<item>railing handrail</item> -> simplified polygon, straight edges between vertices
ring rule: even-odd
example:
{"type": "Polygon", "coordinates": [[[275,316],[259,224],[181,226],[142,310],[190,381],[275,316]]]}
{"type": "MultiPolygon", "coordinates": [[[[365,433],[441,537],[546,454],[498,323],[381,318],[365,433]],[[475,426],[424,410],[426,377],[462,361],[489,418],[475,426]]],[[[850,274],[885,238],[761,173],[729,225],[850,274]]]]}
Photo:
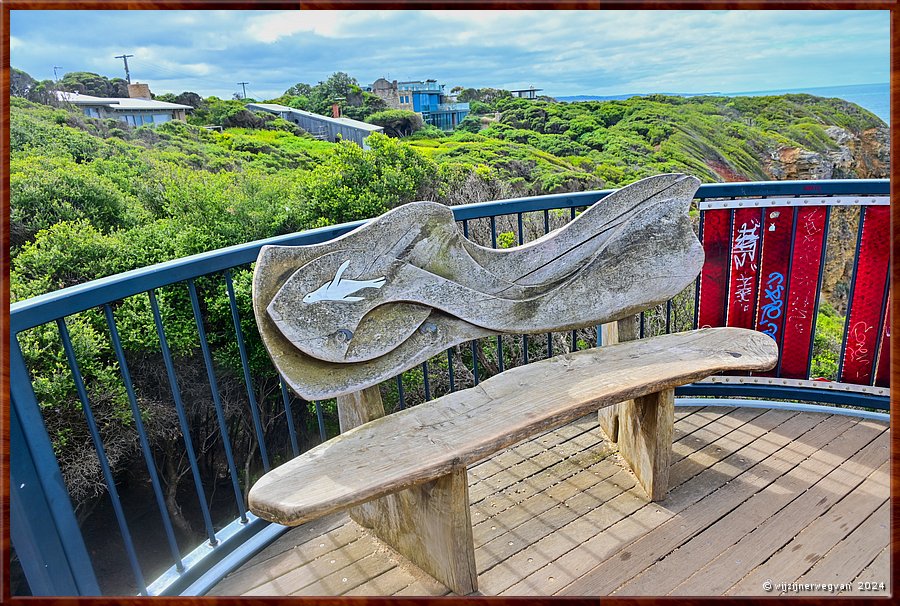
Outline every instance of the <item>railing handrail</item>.
{"type": "MultiPolygon", "coordinates": [[[[13,334],[113,301],[163,286],[253,262],[263,245],[302,245],[320,243],[340,236],[367,222],[362,220],[263,239],[184,257],[132,270],[65,288],[14,303],[10,307],[10,329],[13,334]]],[[[814,193],[818,195],[882,195],[890,193],[890,181],[886,179],[845,179],[841,180],[749,182],[701,185],[695,197],[699,199],[727,197],[756,197],[776,195],[801,195],[814,193]]],[[[456,206],[451,208],[457,221],[502,215],[590,205],[616,189],[600,190],[515,198],[456,206]]]]}

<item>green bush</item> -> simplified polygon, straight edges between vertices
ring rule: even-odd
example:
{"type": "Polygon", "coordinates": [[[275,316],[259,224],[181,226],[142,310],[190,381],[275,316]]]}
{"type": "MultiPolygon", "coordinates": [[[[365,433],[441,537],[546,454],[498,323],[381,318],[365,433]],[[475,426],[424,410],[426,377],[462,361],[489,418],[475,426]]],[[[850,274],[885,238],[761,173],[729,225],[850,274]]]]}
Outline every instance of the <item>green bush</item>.
{"type": "Polygon", "coordinates": [[[837,379],[837,373],[839,362],[840,349],[843,332],[844,320],[828,303],[821,303],[816,318],[815,331],[810,374],[811,378],[824,378],[832,381],[837,379]]]}

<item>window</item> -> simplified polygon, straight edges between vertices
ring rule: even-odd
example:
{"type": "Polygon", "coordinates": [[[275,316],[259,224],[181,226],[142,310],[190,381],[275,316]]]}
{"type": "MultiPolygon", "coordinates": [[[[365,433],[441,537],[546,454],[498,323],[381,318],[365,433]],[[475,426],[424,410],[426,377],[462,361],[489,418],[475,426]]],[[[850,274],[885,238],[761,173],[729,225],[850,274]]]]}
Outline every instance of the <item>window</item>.
{"type": "Polygon", "coordinates": [[[170,115],[166,114],[154,114],[152,117],[154,123],[163,123],[168,121],[171,119],[170,115]]]}
{"type": "Polygon", "coordinates": [[[99,118],[99,110],[96,108],[88,107],[83,108],[84,115],[93,118],[99,118]]]}

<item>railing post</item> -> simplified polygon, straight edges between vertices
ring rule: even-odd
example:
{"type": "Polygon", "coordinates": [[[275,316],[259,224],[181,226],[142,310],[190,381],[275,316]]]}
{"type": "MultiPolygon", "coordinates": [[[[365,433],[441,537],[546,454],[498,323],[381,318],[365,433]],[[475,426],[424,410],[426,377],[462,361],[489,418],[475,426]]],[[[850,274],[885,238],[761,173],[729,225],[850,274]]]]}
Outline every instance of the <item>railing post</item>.
{"type": "Polygon", "coordinates": [[[11,504],[10,519],[11,537],[33,595],[82,596],[101,595],[94,571],[36,399],[17,338],[13,333],[10,338],[10,495],[11,504]]]}

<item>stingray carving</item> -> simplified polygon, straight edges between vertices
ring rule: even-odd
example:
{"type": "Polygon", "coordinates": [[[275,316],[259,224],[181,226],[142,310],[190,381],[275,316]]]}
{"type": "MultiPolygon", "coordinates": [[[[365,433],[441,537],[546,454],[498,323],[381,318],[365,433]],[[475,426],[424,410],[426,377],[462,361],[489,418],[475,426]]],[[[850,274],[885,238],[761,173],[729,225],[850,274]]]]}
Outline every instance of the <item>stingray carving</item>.
{"type": "Polygon", "coordinates": [[[346,394],[371,386],[414,366],[456,344],[494,334],[519,334],[569,330],[619,319],[670,299],[691,283],[702,268],[703,252],[688,218],[689,204],[700,183],[696,178],[672,174],[647,178],[621,189],[600,200],[563,227],[525,245],[507,249],[490,249],[475,244],[461,234],[448,207],[426,201],[400,206],[345,235],[323,244],[296,247],[266,246],[259,253],[253,280],[253,302],[259,330],[278,370],[299,396],[312,400],[346,394]]]}

